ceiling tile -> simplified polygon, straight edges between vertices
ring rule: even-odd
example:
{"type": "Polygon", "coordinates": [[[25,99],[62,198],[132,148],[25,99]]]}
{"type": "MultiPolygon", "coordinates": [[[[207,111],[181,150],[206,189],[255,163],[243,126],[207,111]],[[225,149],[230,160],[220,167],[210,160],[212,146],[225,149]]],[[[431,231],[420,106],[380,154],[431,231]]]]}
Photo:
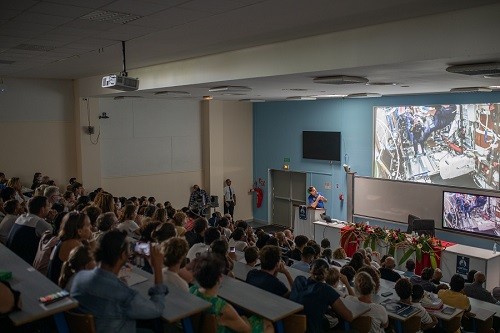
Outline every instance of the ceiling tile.
{"type": "Polygon", "coordinates": [[[73,20],[73,18],[53,15],[42,14],[40,13],[24,12],[13,19],[11,22],[16,23],[21,23],[27,22],[44,24],[48,25],[57,26],[62,25],[69,22],[73,20]]]}
{"type": "Polygon", "coordinates": [[[3,25],[0,33],[5,36],[19,37],[24,38],[32,38],[51,30],[55,27],[48,25],[36,23],[30,23],[26,22],[22,24],[16,24],[10,21],[8,23],[3,25]]]}
{"type": "Polygon", "coordinates": [[[20,38],[8,36],[1,36],[0,34],[0,49],[4,49],[12,47],[22,43],[26,41],[28,39],[24,38],[20,38]]]}
{"type": "Polygon", "coordinates": [[[16,0],[14,1],[0,1],[0,12],[4,10],[5,9],[11,9],[20,10],[22,11],[28,9],[33,6],[35,5],[40,1],[30,0],[16,0]]]}
{"type": "Polygon", "coordinates": [[[166,10],[135,21],[131,22],[131,25],[137,25],[149,27],[154,27],[160,29],[164,29],[205,18],[207,14],[203,12],[191,10],[175,7],[166,10]]]}
{"type": "Polygon", "coordinates": [[[63,4],[59,4],[46,2],[41,2],[35,6],[30,9],[30,12],[43,13],[41,14],[55,15],[67,17],[76,18],[84,15],[94,10],[93,9],[84,7],[72,6],[63,4]]]}
{"type": "Polygon", "coordinates": [[[68,56],[74,55],[82,53],[82,51],[81,49],[73,48],[68,46],[64,46],[62,47],[58,47],[53,50],[49,51],[48,53],[62,54],[68,56]]]}
{"type": "Polygon", "coordinates": [[[173,6],[166,0],[163,4],[159,3],[152,3],[134,0],[119,0],[105,6],[100,9],[114,11],[122,13],[129,13],[144,16],[150,15],[168,8],[173,6]]]}
{"type": "Polygon", "coordinates": [[[114,2],[113,0],[84,0],[86,1],[78,0],[50,0],[51,2],[69,5],[71,5],[89,8],[99,8],[114,2]]]}
{"type": "Polygon", "coordinates": [[[22,11],[16,10],[4,9],[0,9],[0,19],[3,20],[9,20],[22,13],[22,11]]]}
{"type": "Polygon", "coordinates": [[[73,21],[66,24],[66,26],[80,29],[98,31],[98,32],[107,31],[116,27],[117,25],[115,24],[103,22],[94,21],[90,21],[81,19],[78,19],[73,21]]]}
{"type": "Polygon", "coordinates": [[[109,40],[94,38],[87,38],[77,42],[68,44],[67,46],[70,47],[79,49],[92,50],[96,50],[96,49],[105,47],[118,43],[118,41],[109,40]]]}
{"type": "Polygon", "coordinates": [[[53,35],[56,36],[71,36],[79,38],[84,38],[94,36],[99,34],[99,32],[94,30],[89,30],[71,27],[66,26],[58,27],[50,31],[45,34],[41,35],[42,38],[51,39],[53,35]]]}
{"type": "Polygon", "coordinates": [[[151,27],[133,26],[129,24],[125,24],[127,25],[122,25],[116,28],[100,33],[99,36],[106,39],[117,40],[119,41],[124,40],[126,41],[140,37],[156,31],[157,29],[151,27]]]}
{"type": "MultiPolygon", "coordinates": [[[[238,8],[247,6],[248,4],[243,1],[221,0],[193,0],[179,6],[181,8],[202,11],[210,13],[218,13],[230,11],[238,8]]],[[[250,1],[250,3],[254,3],[256,1],[250,1]]]]}

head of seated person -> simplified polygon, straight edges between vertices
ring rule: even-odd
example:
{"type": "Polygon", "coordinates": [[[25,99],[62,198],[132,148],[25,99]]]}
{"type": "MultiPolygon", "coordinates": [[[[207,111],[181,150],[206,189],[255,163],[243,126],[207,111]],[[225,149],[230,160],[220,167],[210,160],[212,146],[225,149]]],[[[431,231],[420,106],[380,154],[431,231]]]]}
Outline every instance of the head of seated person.
{"type": "Polygon", "coordinates": [[[378,292],[380,288],[380,281],[381,277],[380,276],[380,272],[376,269],[370,265],[364,265],[364,266],[360,268],[357,272],[357,273],[362,272],[369,274],[373,281],[375,285],[374,290],[376,292],[378,292]]]}
{"type": "Polygon", "coordinates": [[[304,247],[301,255],[301,261],[308,263],[312,263],[313,259],[314,260],[316,253],[316,252],[313,247],[309,246],[305,246],[307,247],[304,247]]]}
{"type": "Polygon", "coordinates": [[[473,269],[469,271],[467,275],[467,279],[464,281],[467,283],[473,283],[474,281],[474,276],[477,271],[473,269]]]}
{"type": "Polygon", "coordinates": [[[394,288],[395,288],[396,293],[400,298],[401,301],[409,302],[411,300],[412,292],[412,285],[411,283],[408,279],[404,278],[400,278],[396,283],[394,288]]]}
{"type": "Polygon", "coordinates": [[[63,264],[61,271],[61,274],[58,281],[58,285],[62,288],[68,290],[72,289],[70,285],[67,285],[75,274],[82,270],[89,270],[95,268],[96,264],[93,253],[89,245],[81,245],[73,249],[72,249],[67,260],[63,264]]]}
{"type": "Polygon", "coordinates": [[[219,239],[220,239],[221,235],[219,230],[215,227],[210,227],[205,231],[204,236],[204,242],[206,245],[210,245],[215,241],[219,239]]]}
{"type": "Polygon", "coordinates": [[[405,264],[405,267],[408,272],[412,272],[412,274],[415,270],[416,264],[414,260],[412,259],[408,259],[405,264]]]}
{"type": "Polygon", "coordinates": [[[422,286],[417,284],[416,285],[412,285],[412,290],[411,299],[413,303],[419,303],[423,297],[424,295],[424,290],[422,286]]]}
{"type": "Polygon", "coordinates": [[[375,283],[372,278],[368,273],[364,272],[357,272],[354,278],[354,287],[357,294],[358,295],[362,297],[369,297],[364,299],[366,300],[367,299],[371,300],[371,296],[375,291],[375,287],[376,289],[375,283]]]}
{"type": "Polygon", "coordinates": [[[450,281],[450,289],[453,291],[458,292],[462,292],[463,288],[464,289],[465,284],[465,280],[460,274],[457,274],[453,275],[450,281]]]}
{"type": "Polygon", "coordinates": [[[296,248],[302,251],[302,250],[306,245],[309,240],[307,236],[303,235],[297,235],[294,240],[296,248]]]}
{"type": "Polygon", "coordinates": [[[336,259],[345,260],[347,256],[345,251],[342,247],[338,247],[340,248],[335,249],[333,253],[333,258],[336,259]]]}
{"type": "Polygon", "coordinates": [[[278,246],[270,245],[265,245],[259,252],[259,256],[261,264],[261,269],[269,272],[274,275],[277,273],[278,266],[281,260],[281,251],[278,246]]]}
{"type": "Polygon", "coordinates": [[[421,279],[424,281],[430,281],[434,273],[434,272],[433,268],[429,267],[427,267],[423,269],[421,273],[421,279]]]}
{"type": "Polygon", "coordinates": [[[355,271],[356,271],[365,265],[365,260],[362,253],[358,252],[354,253],[348,265],[353,267],[355,271]]]}
{"type": "Polygon", "coordinates": [[[211,289],[217,286],[220,282],[224,271],[225,265],[224,261],[217,256],[210,253],[206,253],[201,255],[194,260],[193,267],[193,273],[196,280],[201,287],[206,290],[211,289]]]}
{"type": "Polygon", "coordinates": [[[352,284],[356,272],[352,266],[346,265],[342,267],[340,271],[341,274],[345,275],[350,284],[352,284]]]}
{"type": "Polygon", "coordinates": [[[256,265],[257,261],[259,258],[259,249],[255,246],[250,246],[252,247],[247,247],[244,251],[244,258],[247,265],[252,266],[252,267],[256,265]]]}

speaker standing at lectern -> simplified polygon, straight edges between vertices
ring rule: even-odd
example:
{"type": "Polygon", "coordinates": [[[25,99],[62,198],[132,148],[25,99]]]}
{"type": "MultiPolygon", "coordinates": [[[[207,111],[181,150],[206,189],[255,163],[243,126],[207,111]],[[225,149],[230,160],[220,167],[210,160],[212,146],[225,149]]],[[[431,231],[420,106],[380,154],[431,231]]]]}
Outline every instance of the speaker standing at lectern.
{"type": "Polygon", "coordinates": [[[324,203],[328,201],[327,200],[324,196],[319,193],[314,186],[310,186],[308,189],[309,194],[308,199],[308,206],[315,209],[319,208],[324,209],[324,203]]]}

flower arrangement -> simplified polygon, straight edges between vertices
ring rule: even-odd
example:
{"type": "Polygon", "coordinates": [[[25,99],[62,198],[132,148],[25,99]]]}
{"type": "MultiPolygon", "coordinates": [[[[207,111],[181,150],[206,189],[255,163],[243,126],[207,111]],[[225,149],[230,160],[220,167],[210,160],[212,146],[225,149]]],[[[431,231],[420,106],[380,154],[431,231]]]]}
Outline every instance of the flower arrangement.
{"type": "Polygon", "coordinates": [[[384,247],[388,248],[387,255],[394,256],[396,249],[401,249],[405,251],[399,262],[400,266],[403,263],[415,253],[417,261],[421,261],[423,252],[429,254],[431,265],[434,269],[437,267],[437,257],[436,250],[442,250],[443,248],[441,241],[427,235],[408,234],[398,229],[391,229],[379,227],[372,227],[368,224],[362,223],[350,223],[346,228],[342,229],[342,237],[341,246],[346,249],[349,243],[362,243],[365,248],[369,247],[375,250],[376,246],[384,247]]]}

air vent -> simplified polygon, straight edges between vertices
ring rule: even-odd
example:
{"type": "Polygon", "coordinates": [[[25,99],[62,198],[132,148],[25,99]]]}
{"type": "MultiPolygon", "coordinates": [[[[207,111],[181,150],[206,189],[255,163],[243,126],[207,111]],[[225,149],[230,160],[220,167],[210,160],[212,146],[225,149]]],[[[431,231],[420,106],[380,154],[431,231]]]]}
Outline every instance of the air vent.
{"type": "Polygon", "coordinates": [[[188,97],[192,94],[186,91],[158,91],[160,92],[155,92],[154,95],[162,95],[170,97],[188,97]]]}
{"type": "Polygon", "coordinates": [[[117,12],[102,10],[96,10],[92,12],[80,17],[79,19],[91,21],[105,22],[117,24],[125,24],[143,17],[143,16],[126,13],[117,12]]]}
{"type": "Polygon", "coordinates": [[[369,81],[368,79],[363,77],[353,76],[337,75],[339,76],[330,76],[318,77],[314,78],[313,82],[317,83],[328,84],[342,85],[351,84],[365,84],[369,81]]]}
{"type": "Polygon", "coordinates": [[[482,92],[492,92],[492,89],[488,87],[462,87],[458,88],[454,88],[450,89],[450,92],[457,93],[463,93],[482,92]]]}
{"type": "Polygon", "coordinates": [[[0,64],[5,64],[9,65],[15,63],[15,61],[5,60],[1,60],[0,58],[0,64]]]}
{"type": "Polygon", "coordinates": [[[25,50],[30,51],[47,52],[55,49],[55,46],[40,45],[30,44],[20,44],[16,46],[12,49],[25,50]]]}
{"type": "Polygon", "coordinates": [[[250,102],[254,103],[265,102],[267,101],[263,99],[241,99],[238,101],[243,102],[250,102]]]}
{"type": "Polygon", "coordinates": [[[296,101],[301,101],[312,100],[316,100],[316,98],[315,97],[307,96],[291,96],[286,98],[287,100],[296,101]]]}
{"type": "Polygon", "coordinates": [[[366,83],[366,85],[371,86],[396,86],[397,84],[398,83],[390,82],[370,82],[366,83]]]}
{"type": "Polygon", "coordinates": [[[500,74],[500,63],[496,62],[494,63],[486,63],[470,64],[456,65],[446,68],[447,72],[460,74],[467,75],[493,75],[500,74]]]}

